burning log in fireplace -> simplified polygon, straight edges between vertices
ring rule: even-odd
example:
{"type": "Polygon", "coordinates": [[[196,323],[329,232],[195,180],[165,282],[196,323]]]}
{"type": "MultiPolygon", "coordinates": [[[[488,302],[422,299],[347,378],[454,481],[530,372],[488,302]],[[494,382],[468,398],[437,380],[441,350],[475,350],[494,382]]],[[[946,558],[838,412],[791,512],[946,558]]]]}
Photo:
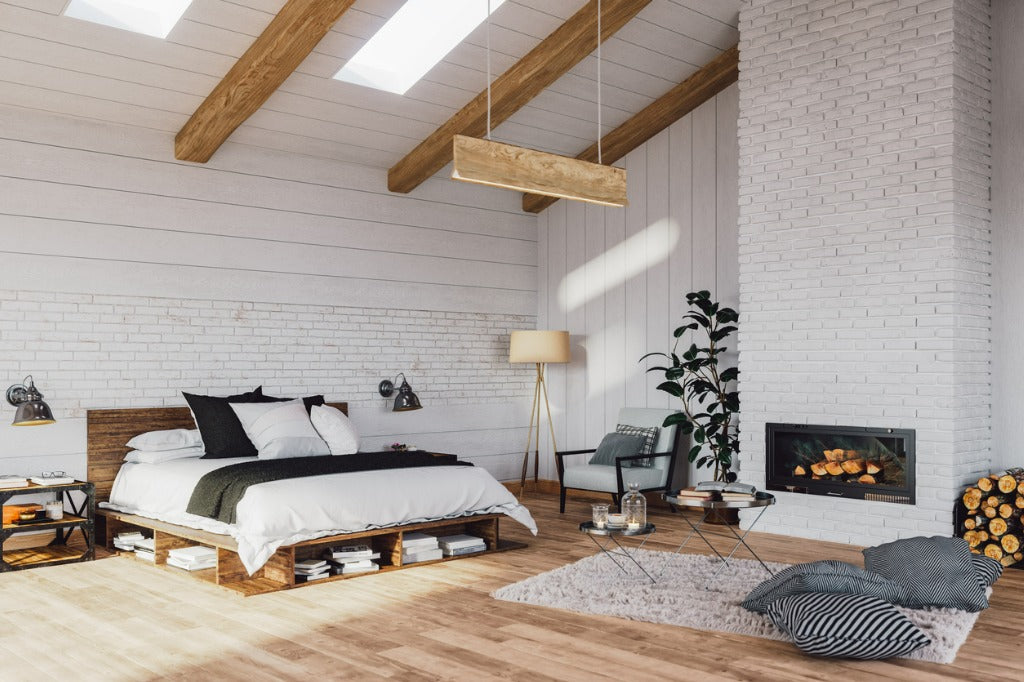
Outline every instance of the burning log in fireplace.
{"type": "Polygon", "coordinates": [[[1024,513],[1024,469],[1012,469],[999,474],[983,477],[963,493],[958,512],[959,526],[956,531],[968,542],[972,552],[985,555],[1000,562],[1005,566],[1015,566],[1024,561],[1024,523],[1021,518],[1024,513]]]}
{"type": "Polygon", "coordinates": [[[814,480],[828,479],[872,485],[883,482],[885,477],[885,467],[881,461],[867,458],[864,453],[858,450],[837,448],[822,450],[822,459],[807,465],[800,464],[794,467],[793,475],[797,477],[805,477],[809,475],[814,480]]]}

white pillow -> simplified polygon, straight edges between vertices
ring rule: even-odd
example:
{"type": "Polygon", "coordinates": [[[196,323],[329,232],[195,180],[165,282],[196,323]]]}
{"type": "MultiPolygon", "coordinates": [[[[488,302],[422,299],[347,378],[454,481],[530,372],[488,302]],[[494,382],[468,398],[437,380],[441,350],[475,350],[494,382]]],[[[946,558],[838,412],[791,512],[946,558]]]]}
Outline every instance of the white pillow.
{"type": "Polygon", "coordinates": [[[310,418],[315,429],[328,445],[332,455],[345,455],[357,453],[359,445],[359,434],[350,419],[339,409],[327,405],[323,406],[313,406],[310,418]]]}
{"type": "Polygon", "coordinates": [[[172,429],[168,430],[160,430],[147,432],[134,437],[126,443],[126,447],[141,451],[154,452],[169,450],[175,450],[197,446],[202,447],[203,443],[198,429],[172,429]]]}
{"type": "Polygon", "coordinates": [[[287,402],[265,403],[228,403],[238,417],[246,434],[256,448],[260,459],[276,459],[307,456],[330,455],[330,448],[317,433],[312,424],[301,398],[287,402]]]}
{"type": "Polygon", "coordinates": [[[124,458],[124,462],[135,463],[158,464],[165,462],[181,459],[190,458],[201,458],[205,453],[205,449],[201,445],[171,450],[150,451],[132,450],[124,458]]]}

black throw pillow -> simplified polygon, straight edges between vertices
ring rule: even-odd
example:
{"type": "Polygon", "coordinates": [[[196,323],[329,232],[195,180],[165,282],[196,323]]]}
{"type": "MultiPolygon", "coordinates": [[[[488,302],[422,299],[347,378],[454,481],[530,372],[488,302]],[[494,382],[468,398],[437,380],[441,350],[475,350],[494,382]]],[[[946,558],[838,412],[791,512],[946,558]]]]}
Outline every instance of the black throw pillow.
{"type": "MultiPolygon", "coordinates": [[[[315,395],[302,398],[307,414],[310,414],[313,406],[322,406],[326,403],[323,395],[315,395]]],[[[285,402],[295,399],[293,398],[273,397],[262,394],[262,385],[256,390],[260,392],[261,400],[258,402],[285,402]]]]}
{"type": "Polygon", "coordinates": [[[232,396],[222,397],[200,395],[182,392],[190,408],[196,425],[200,432],[205,450],[204,459],[243,457],[257,457],[258,451],[247,436],[237,416],[231,408],[230,403],[244,403],[267,402],[262,395],[261,386],[253,391],[232,396]]]}

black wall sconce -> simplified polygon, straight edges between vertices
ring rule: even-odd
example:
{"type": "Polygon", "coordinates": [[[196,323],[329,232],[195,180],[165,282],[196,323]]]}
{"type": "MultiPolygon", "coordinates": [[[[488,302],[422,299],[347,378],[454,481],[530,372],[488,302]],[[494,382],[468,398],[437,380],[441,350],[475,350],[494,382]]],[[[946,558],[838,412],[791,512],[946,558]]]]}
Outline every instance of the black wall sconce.
{"type": "MultiPolygon", "coordinates": [[[[422,406],[417,396],[412,390],[403,373],[399,373],[395,378],[401,377],[402,381],[397,390],[398,394],[394,401],[393,411],[400,412],[421,409],[422,406]]],[[[395,385],[393,381],[386,379],[379,383],[378,390],[380,395],[386,398],[392,396],[395,392],[395,385]]]]}
{"type": "Polygon", "coordinates": [[[34,385],[34,378],[30,375],[25,378],[25,384],[14,384],[7,389],[6,398],[9,403],[17,408],[12,425],[17,426],[35,426],[56,423],[50,408],[43,400],[43,396],[34,385]]]}

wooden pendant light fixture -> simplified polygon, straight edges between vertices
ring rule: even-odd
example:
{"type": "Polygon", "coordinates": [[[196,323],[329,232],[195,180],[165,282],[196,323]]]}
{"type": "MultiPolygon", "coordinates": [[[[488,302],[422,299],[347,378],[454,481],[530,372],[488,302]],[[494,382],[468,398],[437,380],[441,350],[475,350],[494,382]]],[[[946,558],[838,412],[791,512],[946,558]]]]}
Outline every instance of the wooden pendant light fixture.
{"type": "Polygon", "coordinates": [[[491,141],[490,64],[490,0],[488,0],[487,17],[487,129],[486,140],[455,134],[453,141],[453,162],[452,179],[478,184],[614,207],[627,206],[625,169],[603,165],[601,151],[601,1],[597,1],[597,46],[598,164],[578,159],[491,141]]]}

